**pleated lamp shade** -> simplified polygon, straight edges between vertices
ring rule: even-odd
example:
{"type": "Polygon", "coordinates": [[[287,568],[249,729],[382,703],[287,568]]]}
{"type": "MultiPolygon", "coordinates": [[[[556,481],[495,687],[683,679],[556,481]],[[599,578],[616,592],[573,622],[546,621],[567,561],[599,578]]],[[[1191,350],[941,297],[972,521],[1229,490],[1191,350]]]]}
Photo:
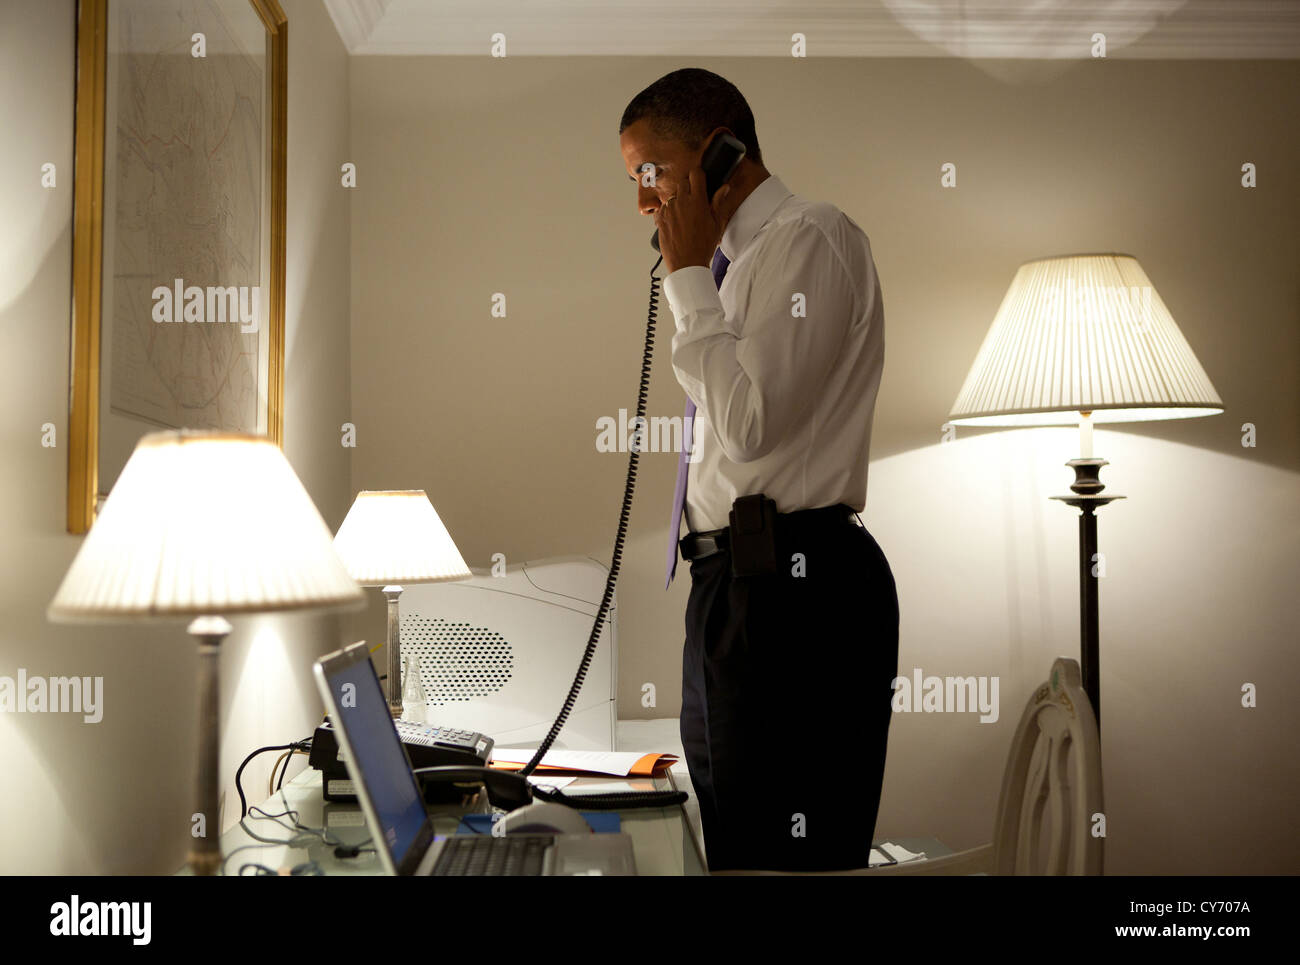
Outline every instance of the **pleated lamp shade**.
{"type": "Polygon", "coordinates": [[[280,449],[263,436],[185,430],[151,433],[141,439],[109,495],[47,611],[51,620],[63,622],[115,618],[187,617],[363,605],[365,597],[332,548],[329,529],[280,449]]]}
{"type": "Polygon", "coordinates": [[[1019,267],[953,406],[949,423],[992,427],[1078,424],[1080,412],[1090,412],[1095,423],[1159,420],[1211,415],[1223,411],[1223,402],[1137,259],[1126,254],[1079,254],[1034,260],[1019,267]]]}
{"type": "Polygon", "coordinates": [[[424,490],[402,491],[363,491],[359,493],[334,539],[335,549],[354,579],[365,587],[451,581],[470,578],[472,574],[424,490]]]}

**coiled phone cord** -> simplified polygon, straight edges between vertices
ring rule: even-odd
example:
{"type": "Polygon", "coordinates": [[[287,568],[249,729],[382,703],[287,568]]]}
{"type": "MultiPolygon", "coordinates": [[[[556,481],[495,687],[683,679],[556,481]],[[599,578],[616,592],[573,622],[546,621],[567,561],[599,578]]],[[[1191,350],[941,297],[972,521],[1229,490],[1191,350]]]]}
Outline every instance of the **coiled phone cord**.
{"type": "MultiPolygon", "coordinates": [[[[604,592],[583,657],[571,688],[557,717],[532,759],[518,773],[525,779],[534,772],[560,732],[577,699],[597,647],[599,638],[612,598],[619,571],[636,479],[640,447],[635,441],[629,447],[628,471],[617,532],[604,592]]],[[[684,803],[688,795],[680,791],[628,792],[567,796],[557,789],[534,788],[534,794],[542,799],[593,810],[642,807],[663,807],[684,803]]],[[[661,256],[650,271],[650,289],[647,326],[634,425],[638,432],[645,425],[645,412],[650,378],[660,279],[654,274],[662,262],[661,256]]],[[[634,433],[634,440],[642,438],[634,433]]]]}

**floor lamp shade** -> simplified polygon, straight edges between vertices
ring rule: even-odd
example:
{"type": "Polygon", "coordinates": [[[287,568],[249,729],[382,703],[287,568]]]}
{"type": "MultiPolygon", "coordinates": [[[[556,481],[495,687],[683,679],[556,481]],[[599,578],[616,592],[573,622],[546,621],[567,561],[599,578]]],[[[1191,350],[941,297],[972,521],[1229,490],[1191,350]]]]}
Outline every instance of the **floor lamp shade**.
{"type": "Polygon", "coordinates": [[[956,425],[995,426],[1077,425],[1080,412],[1091,412],[1092,422],[1130,422],[1212,415],[1223,411],[1223,402],[1137,259],[1126,254],[1078,254],[1040,259],[1026,263],[1018,269],[953,406],[948,421],[956,425]]]}
{"type": "Polygon", "coordinates": [[[333,550],[330,531],[281,450],[263,436],[184,430],[152,433],[141,439],[113,488],[48,609],[50,619],[60,621],[240,614],[312,608],[361,606],[364,595],[333,550]]]}

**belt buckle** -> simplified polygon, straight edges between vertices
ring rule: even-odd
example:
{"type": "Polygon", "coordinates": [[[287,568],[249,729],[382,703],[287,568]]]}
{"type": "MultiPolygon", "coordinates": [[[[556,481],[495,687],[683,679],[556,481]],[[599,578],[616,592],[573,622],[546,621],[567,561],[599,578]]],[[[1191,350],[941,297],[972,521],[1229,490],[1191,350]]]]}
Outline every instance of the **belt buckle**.
{"type": "Polygon", "coordinates": [[[719,550],[718,540],[715,536],[702,534],[686,534],[680,541],[683,557],[689,561],[702,558],[716,554],[719,550]]]}
{"type": "Polygon", "coordinates": [[[717,537],[712,535],[702,535],[697,538],[697,548],[708,551],[696,554],[701,557],[715,555],[719,550],[719,545],[717,537]]]}

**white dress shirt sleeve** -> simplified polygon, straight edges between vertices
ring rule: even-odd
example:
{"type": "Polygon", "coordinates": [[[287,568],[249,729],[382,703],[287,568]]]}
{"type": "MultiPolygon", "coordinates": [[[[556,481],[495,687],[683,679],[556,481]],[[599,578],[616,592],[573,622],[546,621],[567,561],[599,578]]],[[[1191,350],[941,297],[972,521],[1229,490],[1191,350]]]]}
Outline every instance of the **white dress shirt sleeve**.
{"type": "Polygon", "coordinates": [[[750,462],[770,453],[807,414],[835,361],[854,317],[855,285],[822,229],[811,221],[797,220],[778,225],[762,242],[748,275],[751,287],[743,317],[728,320],[710,270],[700,265],[678,269],[665,278],[665,292],[677,321],[672,344],[672,362],[678,381],[711,425],[727,458],[736,463],[750,462]],[[794,315],[796,292],[804,295],[806,318],[794,315]]]}

